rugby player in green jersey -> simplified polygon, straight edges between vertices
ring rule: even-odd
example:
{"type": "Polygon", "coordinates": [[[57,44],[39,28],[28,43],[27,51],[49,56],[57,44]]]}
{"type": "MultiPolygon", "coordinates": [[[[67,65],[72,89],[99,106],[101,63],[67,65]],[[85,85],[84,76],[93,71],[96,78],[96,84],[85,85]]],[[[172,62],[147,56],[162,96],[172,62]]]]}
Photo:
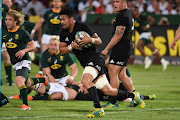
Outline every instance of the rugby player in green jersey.
{"type": "Polygon", "coordinates": [[[29,87],[38,83],[45,83],[45,85],[48,85],[47,78],[34,78],[28,79],[30,70],[31,68],[31,62],[28,52],[33,50],[35,49],[35,45],[28,32],[19,27],[20,26],[21,26],[24,21],[24,15],[20,14],[21,13],[14,10],[10,10],[6,15],[6,19],[5,21],[7,28],[3,28],[2,33],[2,42],[5,42],[6,47],[8,52],[10,56],[11,63],[13,64],[13,68],[15,72],[16,78],[16,84],[20,92],[20,95],[23,102],[23,105],[19,106],[22,107],[19,109],[24,110],[28,110],[32,109],[28,106],[27,96],[28,92],[27,87],[29,87]]]}
{"type": "Polygon", "coordinates": [[[152,60],[145,54],[144,50],[144,46],[147,46],[160,61],[162,65],[162,69],[163,71],[166,70],[169,63],[169,62],[165,60],[165,59],[161,57],[159,52],[158,49],[155,48],[154,45],[150,39],[151,35],[149,27],[153,24],[154,20],[154,18],[153,18],[149,15],[148,15],[145,13],[140,14],[138,8],[139,7],[134,7],[134,10],[132,12],[134,16],[135,21],[134,25],[135,29],[139,32],[140,36],[139,40],[137,44],[137,48],[141,53],[143,57],[145,57],[144,63],[145,63],[144,69],[148,69],[152,63],[152,60]]]}
{"type": "Polygon", "coordinates": [[[77,85],[79,84],[75,81],[73,81],[76,76],[78,72],[76,64],[73,59],[71,54],[70,53],[66,55],[62,56],[60,53],[59,48],[59,40],[57,36],[52,36],[49,43],[49,48],[45,51],[43,53],[41,57],[41,67],[44,73],[44,74],[49,76],[49,81],[55,83],[59,83],[65,86],[68,84],[73,84],[77,85]],[[70,77],[66,69],[66,65],[68,65],[71,71],[70,77]]]}

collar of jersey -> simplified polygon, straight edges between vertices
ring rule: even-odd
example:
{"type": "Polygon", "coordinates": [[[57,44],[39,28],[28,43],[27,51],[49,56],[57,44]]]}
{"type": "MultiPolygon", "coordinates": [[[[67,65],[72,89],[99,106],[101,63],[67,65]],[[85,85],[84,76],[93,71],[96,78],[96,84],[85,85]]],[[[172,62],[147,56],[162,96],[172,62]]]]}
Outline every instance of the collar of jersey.
{"type": "Polygon", "coordinates": [[[12,30],[9,30],[8,28],[8,32],[16,32],[19,28],[19,26],[17,26],[16,29],[12,30]]]}
{"type": "Polygon", "coordinates": [[[141,15],[139,14],[138,14],[134,17],[137,18],[141,15]]]}
{"type": "Polygon", "coordinates": [[[52,11],[56,13],[59,13],[61,9],[59,10],[58,11],[53,8],[52,7],[52,11]]]}
{"type": "Polygon", "coordinates": [[[50,52],[50,49],[48,49],[48,52],[53,56],[57,55],[61,52],[59,51],[55,54],[54,54],[50,52]]]}

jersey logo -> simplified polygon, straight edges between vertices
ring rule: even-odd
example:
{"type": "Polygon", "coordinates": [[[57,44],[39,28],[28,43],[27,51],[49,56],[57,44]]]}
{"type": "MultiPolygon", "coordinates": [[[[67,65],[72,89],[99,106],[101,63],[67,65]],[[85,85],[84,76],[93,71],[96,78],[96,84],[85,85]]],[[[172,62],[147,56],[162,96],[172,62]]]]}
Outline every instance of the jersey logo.
{"type": "Polygon", "coordinates": [[[60,56],[60,61],[63,61],[64,56],[60,56]]]}
{"type": "Polygon", "coordinates": [[[15,39],[17,40],[19,38],[19,34],[15,34],[15,39]]]}
{"type": "Polygon", "coordinates": [[[115,63],[114,60],[112,60],[108,63],[115,63]]]}
{"type": "Polygon", "coordinates": [[[66,37],[65,41],[69,41],[68,37],[66,37]]]}
{"type": "Polygon", "coordinates": [[[11,38],[7,41],[10,42],[14,39],[12,38],[11,38]]]}
{"type": "Polygon", "coordinates": [[[51,62],[51,58],[52,57],[48,58],[48,62],[51,62]]]}
{"type": "Polygon", "coordinates": [[[6,36],[8,35],[4,35],[2,39],[6,39],[6,36]]]}
{"type": "Polygon", "coordinates": [[[12,42],[8,42],[4,44],[7,46],[5,47],[10,48],[16,48],[17,46],[18,45],[12,42]]]}
{"type": "Polygon", "coordinates": [[[94,65],[93,62],[91,62],[87,64],[93,66],[94,65]]]}
{"type": "Polygon", "coordinates": [[[49,21],[53,24],[60,24],[61,22],[58,18],[58,16],[55,16],[54,18],[49,21]]]}
{"type": "Polygon", "coordinates": [[[116,20],[116,16],[113,21],[115,22],[116,20]]]}
{"type": "Polygon", "coordinates": [[[101,67],[98,65],[94,66],[99,70],[97,71],[101,71],[101,67]]]}
{"type": "Polygon", "coordinates": [[[50,67],[53,69],[58,69],[63,66],[59,64],[55,64],[50,67]]]}
{"type": "Polygon", "coordinates": [[[57,58],[54,62],[55,65],[57,62],[57,58]]]}
{"type": "Polygon", "coordinates": [[[48,17],[50,17],[54,14],[52,13],[48,15],[50,16],[48,17]]]}
{"type": "Polygon", "coordinates": [[[115,64],[121,65],[124,65],[124,62],[119,61],[115,64]]]}

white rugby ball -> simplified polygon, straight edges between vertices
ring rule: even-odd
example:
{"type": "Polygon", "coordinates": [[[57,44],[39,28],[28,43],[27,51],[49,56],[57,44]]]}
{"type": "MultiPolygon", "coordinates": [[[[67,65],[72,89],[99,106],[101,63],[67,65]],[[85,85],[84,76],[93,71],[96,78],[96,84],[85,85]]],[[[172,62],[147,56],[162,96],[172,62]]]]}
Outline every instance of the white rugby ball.
{"type": "MultiPolygon", "coordinates": [[[[75,36],[75,39],[78,41],[83,40],[78,37],[85,37],[84,32],[87,36],[91,37],[90,36],[87,32],[83,31],[78,31],[75,36]]],[[[89,43],[83,46],[84,48],[88,48],[93,45],[92,44],[92,43],[89,43]]]]}

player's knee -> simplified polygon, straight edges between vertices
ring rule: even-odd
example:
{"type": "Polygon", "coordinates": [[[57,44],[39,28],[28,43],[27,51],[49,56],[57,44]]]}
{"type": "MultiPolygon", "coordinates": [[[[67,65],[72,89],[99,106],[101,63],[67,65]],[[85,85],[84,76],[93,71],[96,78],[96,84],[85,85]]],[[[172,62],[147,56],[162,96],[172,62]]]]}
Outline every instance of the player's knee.
{"type": "Polygon", "coordinates": [[[85,68],[82,75],[82,80],[81,80],[83,84],[90,81],[94,80],[98,75],[98,71],[94,68],[90,66],[89,66],[85,67],[85,68]]]}
{"type": "Polygon", "coordinates": [[[106,89],[102,92],[106,95],[112,95],[112,89],[108,88],[109,89],[106,89]]]}
{"type": "Polygon", "coordinates": [[[71,85],[73,82],[73,80],[72,79],[68,79],[66,82],[67,85],[71,85]]]}

